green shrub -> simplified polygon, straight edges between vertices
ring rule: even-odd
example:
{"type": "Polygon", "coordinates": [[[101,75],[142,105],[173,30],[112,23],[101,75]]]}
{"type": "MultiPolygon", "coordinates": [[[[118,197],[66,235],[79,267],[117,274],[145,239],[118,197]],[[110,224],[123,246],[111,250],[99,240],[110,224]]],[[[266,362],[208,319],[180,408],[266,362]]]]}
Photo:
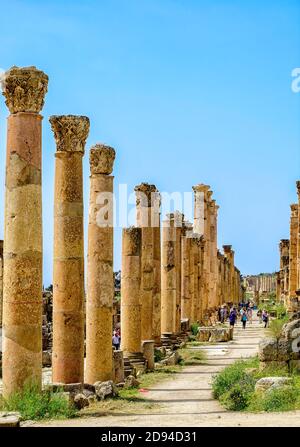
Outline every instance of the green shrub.
{"type": "Polygon", "coordinates": [[[255,393],[252,398],[251,402],[249,406],[249,411],[263,411],[270,412],[283,411],[287,411],[295,409],[298,396],[296,392],[294,387],[285,387],[276,389],[263,393],[255,393]]]}
{"type": "Polygon", "coordinates": [[[191,331],[194,336],[196,336],[198,334],[198,330],[200,326],[199,325],[198,323],[193,323],[191,326],[191,331]]]}
{"type": "Polygon", "coordinates": [[[26,387],[23,392],[19,392],[12,395],[1,403],[1,406],[4,411],[18,411],[24,420],[56,419],[61,418],[70,418],[76,416],[76,410],[62,394],[61,392],[44,391],[40,392],[37,388],[30,386],[32,387],[26,387]]]}
{"type": "Polygon", "coordinates": [[[287,318],[284,318],[280,319],[275,319],[271,320],[269,325],[268,332],[273,336],[278,339],[279,339],[281,335],[282,329],[287,320],[287,318]]]}
{"type": "Polygon", "coordinates": [[[225,406],[226,409],[233,411],[240,411],[245,409],[250,403],[255,386],[255,380],[251,375],[244,373],[242,378],[240,380],[230,387],[229,391],[222,395],[220,399],[221,403],[225,406]]]}
{"type": "Polygon", "coordinates": [[[222,395],[228,393],[233,386],[239,383],[242,384],[253,382],[254,384],[254,379],[248,374],[245,371],[246,368],[255,367],[257,364],[257,360],[256,358],[249,361],[238,361],[227,367],[214,377],[212,388],[213,388],[213,394],[216,399],[220,399],[222,395]]]}
{"type": "Polygon", "coordinates": [[[156,349],[154,351],[154,361],[157,362],[161,361],[164,357],[163,353],[160,350],[156,349]]]}

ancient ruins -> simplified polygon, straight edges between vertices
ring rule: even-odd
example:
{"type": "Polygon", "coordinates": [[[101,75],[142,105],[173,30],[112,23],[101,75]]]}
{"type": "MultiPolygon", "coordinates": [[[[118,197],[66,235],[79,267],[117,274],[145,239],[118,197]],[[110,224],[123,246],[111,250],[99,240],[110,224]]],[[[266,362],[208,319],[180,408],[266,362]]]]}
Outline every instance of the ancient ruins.
{"type": "MultiPolygon", "coordinates": [[[[21,68],[13,67],[5,73],[3,93],[11,116],[8,117],[4,246],[0,245],[0,320],[4,330],[2,369],[4,396],[8,396],[30,384],[42,388],[42,366],[52,366],[52,383],[65,385],[80,384],[92,385],[100,394],[104,392],[101,383],[123,382],[125,378],[134,376],[140,368],[154,370],[154,349],[171,350],[171,361],[176,361],[175,347],[181,343],[193,323],[210,328],[217,322],[217,310],[223,305],[234,305],[242,301],[244,291],[240,272],[236,266],[232,246],[224,244],[222,253],[217,246],[218,206],[209,185],[201,184],[193,186],[194,200],[194,214],[193,223],[187,221],[179,209],[161,217],[161,197],[156,185],[142,183],[136,187],[136,226],[123,229],[120,316],[122,334],[120,350],[112,350],[112,332],[116,322],[113,306],[115,301],[113,262],[113,167],[116,150],[104,144],[95,144],[90,150],[90,204],[83,204],[83,174],[82,165],[90,124],[88,117],[69,115],[49,117],[55,140],[54,221],[53,298],[51,290],[43,291],[42,272],[42,203],[41,199],[42,109],[48,83],[47,75],[34,67],[21,68]],[[89,210],[87,260],[84,259],[84,208],[89,210]],[[83,274],[86,265],[86,282],[83,274]]],[[[295,255],[299,249],[299,225],[298,206],[294,205],[292,209],[291,238],[289,256],[289,278],[284,280],[284,289],[289,285],[290,303],[297,294],[300,279],[299,260],[295,255]]],[[[286,251],[282,256],[282,271],[287,271],[286,251]]]]}
{"type": "Polygon", "coordinates": [[[277,281],[276,284],[276,292],[277,300],[281,302],[285,305],[289,312],[295,312],[299,310],[300,306],[300,211],[300,181],[296,182],[298,202],[290,205],[291,212],[290,215],[290,238],[281,240],[279,245],[280,255],[280,269],[276,274],[277,281]]]}

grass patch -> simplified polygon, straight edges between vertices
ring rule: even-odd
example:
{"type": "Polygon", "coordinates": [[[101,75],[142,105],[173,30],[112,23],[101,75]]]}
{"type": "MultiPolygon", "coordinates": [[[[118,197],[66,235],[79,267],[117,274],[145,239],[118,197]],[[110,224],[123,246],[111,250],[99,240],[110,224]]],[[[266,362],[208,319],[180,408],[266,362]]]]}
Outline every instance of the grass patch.
{"type": "Polygon", "coordinates": [[[271,320],[267,331],[269,335],[273,336],[278,339],[280,338],[283,326],[288,322],[288,316],[284,316],[283,318],[278,318],[271,320]]]}
{"type": "Polygon", "coordinates": [[[300,376],[288,373],[286,369],[279,368],[273,365],[260,371],[258,368],[259,364],[259,358],[255,357],[250,359],[238,361],[222,370],[213,380],[213,396],[227,409],[233,411],[266,412],[287,411],[300,409],[300,376]],[[283,388],[279,388],[265,392],[255,392],[255,384],[258,379],[265,377],[271,377],[288,376],[293,378],[292,384],[283,388]]]}
{"type": "Polygon", "coordinates": [[[198,332],[198,330],[200,326],[198,323],[194,323],[191,325],[191,329],[192,335],[197,336],[198,332]]]}
{"type": "Polygon", "coordinates": [[[71,418],[76,416],[77,412],[74,406],[70,404],[68,399],[60,392],[53,392],[49,390],[40,392],[37,388],[31,386],[24,389],[24,391],[13,394],[7,400],[3,399],[0,404],[0,410],[5,411],[16,411],[20,413],[23,420],[59,419],[71,418]]]}
{"type": "Polygon", "coordinates": [[[206,359],[206,354],[203,350],[193,349],[189,349],[188,347],[180,350],[180,355],[182,359],[181,365],[182,364],[186,366],[191,365],[195,365],[204,364],[204,363],[206,359]]]}

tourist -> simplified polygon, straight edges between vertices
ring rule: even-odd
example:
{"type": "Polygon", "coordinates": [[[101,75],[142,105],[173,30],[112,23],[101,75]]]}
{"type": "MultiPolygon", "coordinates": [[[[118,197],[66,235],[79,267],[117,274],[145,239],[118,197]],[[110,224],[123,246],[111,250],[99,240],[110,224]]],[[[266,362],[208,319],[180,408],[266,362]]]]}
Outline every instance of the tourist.
{"type": "Polygon", "coordinates": [[[242,326],[243,324],[243,329],[246,329],[246,324],[248,319],[246,310],[244,310],[242,315],[241,318],[242,326]]]}
{"type": "Polygon", "coordinates": [[[269,319],[269,315],[267,310],[263,310],[262,315],[262,320],[264,324],[264,328],[267,328],[268,326],[269,319]]]}
{"type": "Polygon", "coordinates": [[[118,331],[114,331],[112,339],[112,343],[115,349],[118,350],[119,350],[120,346],[120,337],[117,332],[118,331]]]}
{"type": "Polygon", "coordinates": [[[230,312],[229,317],[230,326],[234,327],[236,320],[237,316],[236,309],[234,308],[232,308],[230,312]]]}
{"type": "Polygon", "coordinates": [[[252,324],[252,313],[253,315],[252,307],[249,307],[247,310],[247,317],[250,324],[252,324]]]}

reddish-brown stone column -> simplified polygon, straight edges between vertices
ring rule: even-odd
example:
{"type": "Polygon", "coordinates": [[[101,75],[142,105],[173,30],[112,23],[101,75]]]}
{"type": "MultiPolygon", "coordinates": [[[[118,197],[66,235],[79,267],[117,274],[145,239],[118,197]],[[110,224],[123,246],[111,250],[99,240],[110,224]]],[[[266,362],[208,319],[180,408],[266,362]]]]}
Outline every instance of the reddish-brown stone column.
{"type": "Polygon", "coordinates": [[[3,305],[3,240],[1,240],[0,243],[0,328],[2,328],[2,323],[3,305]]]}
{"type": "Polygon", "coordinates": [[[122,243],[121,298],[121,347],[125,355],[130,356],[136,353],[141,353],[142,349],[141,328],[141,305],[140,301],[141,285],[141,257],[142,235],[142,228],[131,227],[123,229],[122,238],[122,243]]]}
{"type": "Polygon", "coordinates": [[[154,267],[154,227],[152,226],[153,206],[153,197],[157,192],[156,186],[145,183],[135,186],[136,197],[137,227],[142,228],[141,279],[141,332],[142,340],[153,340],[153,311],[154,267]]]}
{"type": "Polygon", "coordinates": [[[78,383],[84,381],[84,247],[83,224],[83,185],[82,158],[84,154],[84,149],[89,130],[89,118],[82,116],[66,115],[68,116],[52,116],[50,120],[57,147],[55,158],[54,220],[53,301],[53,341],[52,364],[52,382],[67,383],[78,383]]]}
{"type": "Polygon", "coordinates": [[[291,311],[293,310],[293,301],[297,299],[296,293],[297,287],[297,248],[298,226],[298,204],[291,204],[290,231],[290,237],[289,260],[289,293],[288,310],[291,311]]]}
{"type": "Polygon", "coordinates": [[[86,358],[85,381],[90,384],[100,381],[113,380],[112,335],[114,286],[113,265],[113,178],[112,173],[115,156],[115,150],[108,146],[98,144],[90,149],[90,193],[88,239],[87,296],[86,311],[86,358]]]}
{"type": "Polygon", "coordinates": [[[23,389],[26,384],[41,388],[42,370],[42,205],[41,182],[41,125],[42,117],[39,113],[43,106],[48,83],[48,76],[34,67],[20,68],[14,67],[5,74],[3,94],[11,114],[8,119],[7,142],[5,216],[3,306],[3,393],[5,397],[23,389]]]}

